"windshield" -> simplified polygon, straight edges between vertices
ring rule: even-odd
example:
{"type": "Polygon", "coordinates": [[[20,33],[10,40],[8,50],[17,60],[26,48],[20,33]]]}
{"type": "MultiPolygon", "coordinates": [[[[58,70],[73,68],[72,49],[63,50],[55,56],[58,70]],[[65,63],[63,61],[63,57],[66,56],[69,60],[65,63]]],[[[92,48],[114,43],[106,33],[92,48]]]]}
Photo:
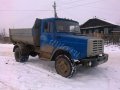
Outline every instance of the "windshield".
{"type": "Polygon", "coordinates": [[[70,21],[72,22],[68,21],[64,21],[60,20],[62,21],[58,20],[60,21],[57,20],[56,22],[56,26],[57,32],[64,32],[62,33],[66,32],[70,33],[68,32],[79,33],[80,33],[80,28],[78,23],[74,22],[70,21]]]}

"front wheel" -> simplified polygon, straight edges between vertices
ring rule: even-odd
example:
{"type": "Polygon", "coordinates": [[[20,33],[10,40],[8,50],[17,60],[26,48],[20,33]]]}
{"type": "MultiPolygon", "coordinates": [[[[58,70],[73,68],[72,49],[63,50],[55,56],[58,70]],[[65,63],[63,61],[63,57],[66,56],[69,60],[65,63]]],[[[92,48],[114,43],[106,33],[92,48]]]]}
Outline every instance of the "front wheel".
{"type": "Polygon", "coordinates": [[[76,70],[75,65],[70,59],[70,58],[65,55],[60,55],[56,57],[55,64],[55,68],[57,73],[64,77],[69,78],[67,77],[72,77],[75,71],[76,70]]]}
{"type": "Polygon", "coordinates": [[[15,60],[18,62],[24,62],[28,61],[29,55],[27,53],[23,53],[23,52],[19,47],[15,49],[15,54],[14,52],[15,58],[15,60]]]}

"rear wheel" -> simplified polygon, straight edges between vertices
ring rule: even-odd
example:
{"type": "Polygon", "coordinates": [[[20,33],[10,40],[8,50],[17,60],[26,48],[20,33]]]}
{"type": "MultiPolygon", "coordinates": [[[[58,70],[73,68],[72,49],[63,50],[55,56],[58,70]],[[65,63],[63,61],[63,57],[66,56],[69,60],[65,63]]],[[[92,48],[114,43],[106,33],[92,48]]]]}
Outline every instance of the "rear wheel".
{"type": "Polygon", "coordinates": [[[31,52],[30,55],[33,57],[35,57],[39,54],[35,52],[31,52]]]}
{"type": "Polygon", "coordinates": [[[26,53],[22,53],[25,51],[22,51],[18,46],[15,50],[14,56],[15,54],[15,60],[18,62],[24,62],[28,61],[29,55],[26,53]]]}
{"type": "Polygon", "coordinates": [[[59,55],[58,57],[57,55],[55,62],[55,66],[56,72],[62,76],[67,78],[68,77],[72,77],[75,71],[76,70],[75,65],[70,59],[71,58],[69,58],[65,55],[59,55]]]}

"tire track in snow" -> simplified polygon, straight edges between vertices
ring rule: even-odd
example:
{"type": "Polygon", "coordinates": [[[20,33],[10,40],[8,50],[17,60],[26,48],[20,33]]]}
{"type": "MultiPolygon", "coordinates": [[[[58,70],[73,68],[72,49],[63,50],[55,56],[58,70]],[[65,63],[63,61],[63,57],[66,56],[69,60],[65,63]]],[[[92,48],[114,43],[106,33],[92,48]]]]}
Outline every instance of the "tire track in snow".
{"type": "MultiPolygon", "coordinates": [[[[0,82],[4,87],[5,85],[6,90],[19,90],[15,88],[14,88],[11,86],[2,81],[0,81],[0,82]]],[[[3,88],[2,86],[1,88],[3,88]]]]}

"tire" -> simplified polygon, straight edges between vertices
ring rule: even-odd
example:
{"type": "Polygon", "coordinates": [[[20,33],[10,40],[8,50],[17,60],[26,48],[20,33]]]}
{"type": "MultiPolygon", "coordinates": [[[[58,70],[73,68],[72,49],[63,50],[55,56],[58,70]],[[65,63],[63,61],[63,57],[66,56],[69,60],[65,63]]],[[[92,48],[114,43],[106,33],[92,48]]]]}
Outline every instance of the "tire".
{"type": "Polygon", "coordinates": [[[72,77],[76,70],[75,64],[69,59],[71,58],[69,58],[65,55],[60,55],[56,57],[55,62],[55,68],[57,73],[64,77],[68,78],[72,77]]]}
{"type": "Polygon", "coordinates": [[[32,52],[31,51],[30,56],[35,57],[38,55],[36,52],[32,52]]]}
{"type": "Polygon", "coordinates": [[[15,49],[15,54],[14,52],[16,62],[27,62],[29,57],[30,56],[26,53],[21,53],[23,52],[19,47],[15,49]]]}
{"type": "Polygon", "coordinates": [[[98,62],[95,60],[96,61],[91,61],[91,67],[94,67],[98,66],[98,62]]]}

